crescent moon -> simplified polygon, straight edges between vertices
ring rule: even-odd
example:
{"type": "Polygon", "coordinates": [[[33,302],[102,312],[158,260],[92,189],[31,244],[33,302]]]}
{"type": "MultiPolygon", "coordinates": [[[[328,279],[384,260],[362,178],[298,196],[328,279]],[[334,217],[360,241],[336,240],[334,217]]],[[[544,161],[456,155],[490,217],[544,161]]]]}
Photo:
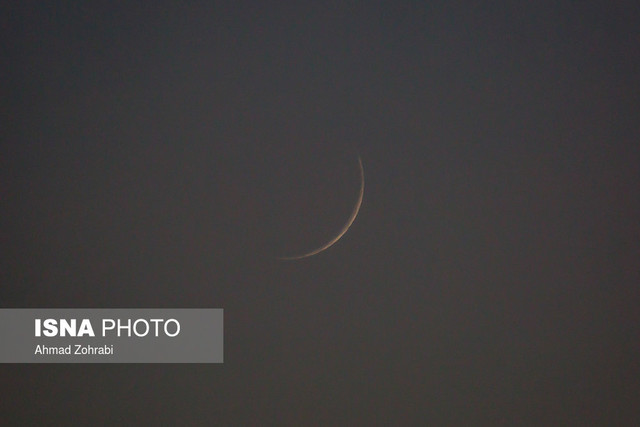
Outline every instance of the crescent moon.
{"type": "Polygon", "coordinates": [[[365,182],[363,165],[360,156],[358,156],[358,161],[360,172],[360,188],[358,198],[354,208],[346,223],[338,233],[328,242],[322,246],[310,252],[301,255],[281,257],[277,258],[281,260],[296,260],[306,258],[317,254],[326,250],[335,244],[339,240],[341,239],[351,226],[355,220],[359,212],[363,199],[365,182]]]}

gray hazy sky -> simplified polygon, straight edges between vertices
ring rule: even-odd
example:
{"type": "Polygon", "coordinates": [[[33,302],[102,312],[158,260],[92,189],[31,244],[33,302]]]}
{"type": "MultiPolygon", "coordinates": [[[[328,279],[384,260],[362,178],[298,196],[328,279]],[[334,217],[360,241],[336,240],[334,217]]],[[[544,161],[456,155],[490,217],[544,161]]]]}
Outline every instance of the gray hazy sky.
{"type": "Polygon", "coordinates": [[[342,425],[634,425],[640,420],[639,315],[640,7],[632,1],[476,2],[226,2],[185,5],[62,2],[1,7],[1,67],[0,226],[0,304],[4,307],[220,307],[225,309],[225,363],[221,365],[2,366],[3,398],[15,423],[46,422],[69,424],[124,423],[342,425]],[[335,234],[349,214],[358,191],[357,154],[362,157],[367,183],[361,212],[346,236],[324,254],[296,262],[282,263],[273,257],[315,247],[335,234]]]}

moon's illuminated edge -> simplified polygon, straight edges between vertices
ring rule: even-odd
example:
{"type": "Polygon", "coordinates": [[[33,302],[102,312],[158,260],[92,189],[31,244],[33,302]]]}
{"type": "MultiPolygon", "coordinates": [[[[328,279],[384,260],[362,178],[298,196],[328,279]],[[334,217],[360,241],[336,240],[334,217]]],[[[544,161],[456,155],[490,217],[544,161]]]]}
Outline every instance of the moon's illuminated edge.
{"type": "Polygon", "coordinates": [[[365,181],[364,178],[364,170],[360,156],[358,156],[358,160],[360,171],[360,178],[361,184],[357,202],[351,214],[346,223],[338,233],[337,235],[324,245],[310,252],[301,255],[280,257],[278,259],[287,261],[292,260],[296,260],[306,258],[317,254],[326,250],[335,244],[348,230],[356,219],[363,201],[365,181]]]}

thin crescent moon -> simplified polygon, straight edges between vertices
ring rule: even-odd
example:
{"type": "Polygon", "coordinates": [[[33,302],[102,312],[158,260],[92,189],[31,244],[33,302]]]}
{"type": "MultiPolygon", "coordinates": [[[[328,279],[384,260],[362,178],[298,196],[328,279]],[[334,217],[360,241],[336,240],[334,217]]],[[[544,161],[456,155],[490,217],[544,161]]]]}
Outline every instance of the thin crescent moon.
{"type": "Polygon", "coordinates": [[[332,238],[329,242],[318,248],[310,252],[301,255],[284,257],[277,257],[281,260],[296,260],[312,256],[324,251],[336,243],[348,230],[355,220],[359,212],[363,200],[365,183],[363,165],[360,156],[358,156],[358,160],[360,172],[360,179],[361,183],[358,198],[355,206],[350,216],[345,224],[335,237],[332,238]]]}

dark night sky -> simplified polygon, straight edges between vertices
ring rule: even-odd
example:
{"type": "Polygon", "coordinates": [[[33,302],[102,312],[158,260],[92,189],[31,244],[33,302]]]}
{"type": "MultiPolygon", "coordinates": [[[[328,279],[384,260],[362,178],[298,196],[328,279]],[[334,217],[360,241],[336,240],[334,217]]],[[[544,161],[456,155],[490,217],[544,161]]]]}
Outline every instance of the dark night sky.
{"type": "Polygon", "coordinates": [[[115,6],[108,2],[15,3],[0,12],[1,49],[0,256],[0,307],[219,307],[225,309],[225,363],[221,365],[2,365],[3,416],[23,425],[36,421],[55,424],[388,425],[637,425],[640,421],[640,11],[637,1],[559,1],[525,2],[281,2],[210,2],[189,6],[152,2],[115,6]],[[274,257],[310,249],[333,236],[348,216],[358,191],[357,153],[362,157],[366,179],[364,202],[355,223],[342,240],[321,255],[295,262],[280,262],[274,257]]]}

